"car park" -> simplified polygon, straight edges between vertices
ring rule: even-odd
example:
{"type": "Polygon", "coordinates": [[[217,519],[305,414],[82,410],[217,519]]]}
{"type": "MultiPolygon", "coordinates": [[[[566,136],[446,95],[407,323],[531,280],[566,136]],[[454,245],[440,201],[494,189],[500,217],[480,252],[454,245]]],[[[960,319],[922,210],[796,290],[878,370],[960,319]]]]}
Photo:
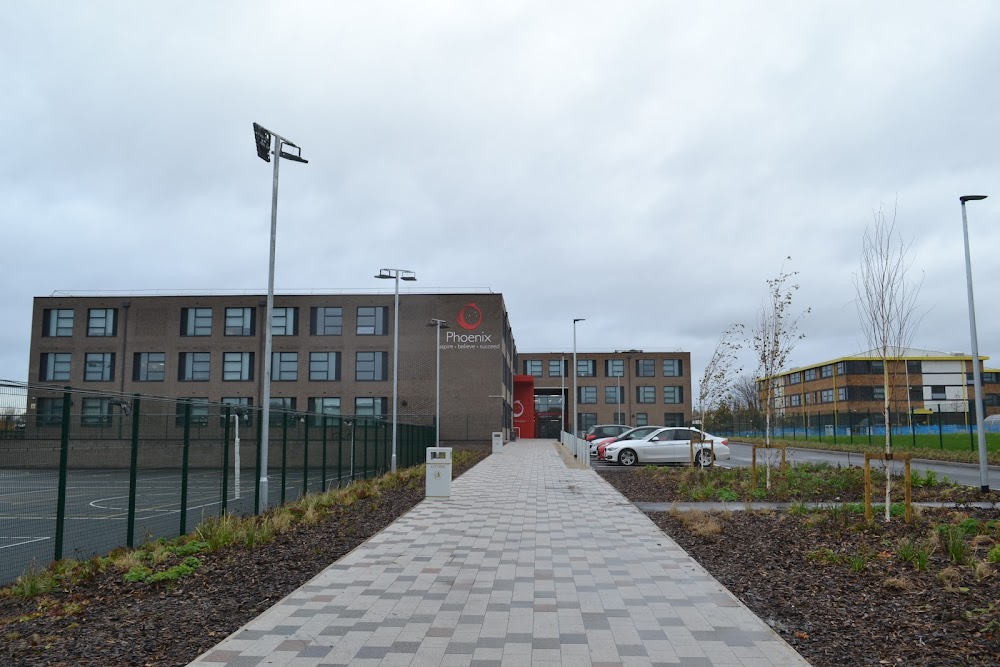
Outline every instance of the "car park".
{"type": "Polygon", "coordinates": [[[619,435],[614,437],[597,440],[591,442],[591,448],[592,456],[594,456],[599,460],[603,459],[603,447],[613,442],[620,440],[625,440],[640,439],[659,429],[664,428],[661,426],[643,426],[630,429],[619,435]]]}
{"type": "Polygon", "coordinates": [[[729,460],[731,456],[728,440],[690,427],[664,427],[638,438],[616,440],[603,447],[603,460],[625,466],[659,463],[690,464],[693,451],[694,463],[700,467],[708,467],[718,460],[729,460]]]}

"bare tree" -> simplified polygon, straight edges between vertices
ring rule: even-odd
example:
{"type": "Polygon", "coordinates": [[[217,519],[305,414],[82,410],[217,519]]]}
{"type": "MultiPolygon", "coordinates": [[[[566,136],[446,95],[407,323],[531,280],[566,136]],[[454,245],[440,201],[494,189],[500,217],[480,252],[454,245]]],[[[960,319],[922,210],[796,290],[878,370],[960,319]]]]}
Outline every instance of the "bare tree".
{"type": "MultiPolygon", "coordinates": [[[[881,206],[873,214],[873,222],[866,228],[863,239],[859,271],[853,278],[857,296],[856,304],[863,332],[873,355],[881,359],[883,372],[883,414],[885,425],[885,454],[891,457],[891,433],[890,408],[893,396],[890,366],[894,360],[905,356],[915,334],[921,318],[916,306],[922,280],[916,283],[908,277],[912,262],[909,258],[910,243],[904,242],[896,230],[896,210],[895,205],[889,220],[881,206]]],[[[890,522],[891,466],[886,460],[885,521],[890,522]]]]}
{"type": "Polygon", "coordinates": [[[699,386],[699,410],[701,414],[703,430],[709,431],[708,421],[715,414],[721,404],[730,398],[733,379],[743,370],[738,365],[737,353],[741,348],[742,324],[733,324],[721,334],[714,351],[704,370],[699,386]]]}
{"type": "Polygon", "coordinates": [[[759,416],[762,410],[761,401],[761,393],[758,381],[752,375],[740,375],[733,383],[731,396],[733,412],[754,422],[759,416]]]}
{"type": "MultiPolygon", "coordinates": [[[[771,419],[775,405],[775,385],[796,342],[805,336],[798,333],[798,324],[802,317],[810,312],[808,308],[796,315],[791,314],[793,293],[800,288],[797,284],[787,284],[798,272],[787,273],[783,266],[778,276],[767,281],[769,295],[762,303],[751,331],[752,346],[756,355],[758,380],[761,384],[761,399],[765,416],[765,445],[771,446],[771,419]]],[[[768,465],[767,482],[770,486],[770,465],[768,465]]]]}

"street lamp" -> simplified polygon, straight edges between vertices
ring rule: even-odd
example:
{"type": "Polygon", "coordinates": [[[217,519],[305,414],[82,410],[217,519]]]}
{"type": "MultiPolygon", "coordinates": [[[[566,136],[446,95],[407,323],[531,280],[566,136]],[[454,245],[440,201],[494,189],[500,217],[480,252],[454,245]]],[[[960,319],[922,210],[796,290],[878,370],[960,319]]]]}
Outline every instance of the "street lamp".
{"type": "Polygon", "coordinates": [[[394,316],[393,372],[393,391],[392,430],[392,446],[391,471],[395,472],[397,468],[397,431],[398,375],[399,296],[399,280],[416,281],[416,276],[413,271],[402,269],[383,268],[375,278],[382,279],[395,279],[394,316]]]}
{"type": "Polygon", "coordinates": [[[440,330],[450,328],[445,320],[437,319],[431,319],[428,325],[436,328],[436,420],[435,424],[436,428],[436,447],[440,447],[440,423],[441,419],[440,412],[440,330]]]}
{"type": "Polygon", "coordinates": [[[573,318],[573,367],[574,371],[573,378],[573,413],[571,418],[573,421],[573,428],[572,432],[576,438],[578,434],[578,416],[577,412],[578,408],[577,402],[578,398],[577,379],[578,372],[577,359],[576,326],[578,322],[585,321],[585,318],[573,318]]]}
{"type": "MultiPolygon", "coordinates": [[[[566,362],[565,355],[562,355],[560,359],[561,366],[560,373],[561,380],[560,393],[561,423],[560,433],[566,432],[565,413],[566,402],[565,399],[565,378],[566,362]]],[[[562,441],[562,437],[560,434],[560,438],[562,441]]]]}
{"type": "Polygon", "coordinates": [[[260,463],[261,473],[259,502],[262,510],[268,507],[268,459],[270,415],[272,333],[276,226],[279,171],[280,157],[296,162],[307,163],[301,156],[301,149],[289,140],[266,129],[257,123],[253,123],[257,154],[265,162],[271,162],[273,136],[273,152],[274,158],[268,278],[268,288],[266,304],[265,344],[264,359],[263,407],[260,463]],[[296,149],[297,155],[284,150],[285,146],[296,149]]]}
{"type": "Polygon", "coordinates": [[[962,216],[967,284],[971,337],[975,404],[981,480],[981,490],[985,492],[989,491],[989,484],[987,462],[987,455],[982,398],[982,390],[974,302],[966,208],[966,201],[977,201],[985,199],[987,195],[968,195],[960,197],[962,216]]]}

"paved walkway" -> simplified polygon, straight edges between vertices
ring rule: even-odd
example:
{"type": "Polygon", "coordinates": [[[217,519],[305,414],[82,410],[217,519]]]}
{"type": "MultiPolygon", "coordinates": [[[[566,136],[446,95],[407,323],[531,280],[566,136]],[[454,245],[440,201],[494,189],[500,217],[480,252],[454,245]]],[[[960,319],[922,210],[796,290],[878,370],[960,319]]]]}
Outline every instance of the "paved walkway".
{"type": "Polygon", "coordinates": [[[449,499],[427,500],[192,663],[200,667],[278,665],[291,667],[427,665],[480,666],[563,665],[584,666],[715,665],[743,666],[808,665],[802,658],[640,512],[591,470],[567,467],[551,441],[523,440],[505,447],[453,482],[449,499]]]}

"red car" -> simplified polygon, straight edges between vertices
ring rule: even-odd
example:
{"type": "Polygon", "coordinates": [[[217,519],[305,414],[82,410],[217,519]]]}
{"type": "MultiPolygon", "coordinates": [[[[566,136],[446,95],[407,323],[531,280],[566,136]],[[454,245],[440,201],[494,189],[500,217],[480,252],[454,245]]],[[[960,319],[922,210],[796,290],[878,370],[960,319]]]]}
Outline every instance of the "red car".
{"type": "MultiPolygon", "coordinates": [[[[655,431],[665,427],[659,426],[644,426],[631,429],[615,437],[607,438],[596,443],[596,456],[597,460],[605,460],[605,447],[613,442],[624,440],[641,439],[655,431]]],[[[592,447],[595,445],[592,441],[592,447]]]]}

